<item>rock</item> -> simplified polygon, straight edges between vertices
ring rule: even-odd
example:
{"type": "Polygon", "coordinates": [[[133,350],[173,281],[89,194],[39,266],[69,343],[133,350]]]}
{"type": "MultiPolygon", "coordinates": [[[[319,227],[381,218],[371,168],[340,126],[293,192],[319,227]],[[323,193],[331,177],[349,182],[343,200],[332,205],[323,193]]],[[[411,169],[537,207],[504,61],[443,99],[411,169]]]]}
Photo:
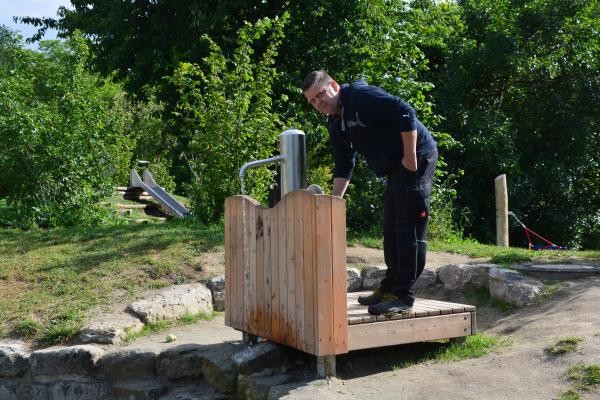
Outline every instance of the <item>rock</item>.
{"type": "Polygon", "coordinates": [[[500,268],[492,268],[489,273],[489,285],[490,295],[500,299],[510,304],[517,306],[522,306],[531,304],[543,289],[544,285],[538,281],[532,279],[526,278],[518,272],[500,268]]]}
{"type": "Polygon", "coordinates": [[[25,372],[29,365],[29,355],[25,350],[24,346],[17,344],[4,344],[0,346],[0,377],[13,377],[20,376],[25,372]]]}
{"type": "Polygon", "coordinates": [[[49,396],[48,389],[44,385],[38,384],[30,384],[25,386],[23,399],[30,400],[49,400],[49,396]]]}
{"type": "Polygon", "coordinates": [[[158,355],[156,365],[156,371],[157,375],[165,377],[172,380],[186,378],[198,378],[202,376],[202,371],[204,360],[203,350],[202,346],[194,344],[185,344],[166,350],[158,355]]]}
{"type": "Polygon", "coordinates": [[[159,400],[230,400],[232,396],[220,394],[213,388],[207,385],[199,383],[195,383],[193,384],[185,384],[187,385],[180,384],[175,388],[169,390],[166,394],[159,398],[159,400]]]}
{"type": "Polygon", "coordinates": [[[2,379],[0,382],[0,399],[5,400],[18,400],[17,393],[19,385],[19,380],[12,380],[2,379]]]}
{"type": "Polygon", "coordinates": [[[155,378],[155,367],[157,356],[155,352],[124,348],[106,354],[97,362],[98,376],[111,382],[121,380],[135,380],[144,379],[149,380],[155,378]]]}
{"type": "Polygon", "coordinates": [[[362,285],[362,280],[360,272],[357,268],[347,268],[347,292],[354,291],[361,289],[362,285]]]}
{"type": "Polygon", "coordinates": [[[414,285],[414,289],[422,289],[427,288],[433,286],[438,283],[437,282],[437,277],[435,272],[427,269],[424,269],[421,275],[417,280],[414,285]]]}
{"type": "Polygon", "coordinates": [[[270,342],[259,342],[259,343],[233,355],[232,360],[239,372],[246,375],[249,375],[257,371],[261,371],[267,368],[279,368],[291,362],[296,350],[270,342]]]}
{"type": "Polygon", "coordinates": [[[488,276],[489,271],[493,266],[489,264],[461,264],[457,265],[453,264],[449,264],[441,267],[437,271],[439,279],[444,285],[444,288],[448,290],[466,290],[483,287],[487,288],[489,279],[488,276]]]}
{"type": "Polygon", "coordinates": [[[48,390],[53,400],[97,400],[105,397],[105,388],[103,383],[95,382],[64,381],[63,381],[53,384],[48,390]]]}
{"type": "Polygon", "coordinates": [[[140,319],[125,312],[120,313],[115,313],[107,314],[89,322],[85,328],[79,333],[79,340],[83,343],[91,343],[114,344],[120,343],[126,336],[128,331],[134,333],[141,331],[144,325],[140,319]]]}
{"type": "Polygon", "coordinates": [[[164,383],[156,380],[150,381],[144,380],[142,381],[138,381],[120,382],[113,384],[107,397],[107,398],[112,399],[141,400],[156,400],[168,392],[168,386],[164,383]]]}
{"type": "Polygon", "coordinates": [[[154,322],[161,319],[176,319],[181,317],[186,314],[212,313],[213,309],[212,302],[212,296],[210,290],[199,282],[194,284],[178,285],[168,288],[153,296],[147,299],[135,302],[128,306],[131,311],[145,322],[154,322]]]}
{"type": "Polygon", "coordinates": [[[246,399],[266,400],[272,387],[284,384],[290,380],[290,376],[286,374],[275,374],[260,373],[247,376],[241,375],[238,382],[237,398],[246,399]]]}
{"type": "Polygon", "coordinates": [[[206,382],[216,388],[221,392],[230,394],[235,392],[237,382],[238,370],[231,358],[237,349],[237,346],[229,346],[225,348],[221,345],[218,349],[208,350],[204,352],[204,362],[202,366],[202,374],[206,382]]]}
{"type": "Polygon", "coordinates": [[[387,266],[369,266],[362,270],[361,274],[363,283],[362,288],[366,290],[371,290],[378,289],[382,280],[385,276],[387,270],[387,266]]]}
{"type": "Polygon", "coordinates": [[[224,311],[225,303],[225,275],[220,275],[209,280],[208,287],[211,290],[213,303],[213,307],[215,311],[224,311]]]}
{"type": "Polygon", "coordinates": [[[45,349],[32,352],[30,358],[31,372],[32,376],[37,377],[43,376],[50,377],[55,381],[57,376],[66,375],[80,375],[84,376],[92,374],[95,370],[96,364],[103,354],[103,350],[97,346],[89,345],[80,345],[78,346],[68,347],[57,349],[45,349]]]}

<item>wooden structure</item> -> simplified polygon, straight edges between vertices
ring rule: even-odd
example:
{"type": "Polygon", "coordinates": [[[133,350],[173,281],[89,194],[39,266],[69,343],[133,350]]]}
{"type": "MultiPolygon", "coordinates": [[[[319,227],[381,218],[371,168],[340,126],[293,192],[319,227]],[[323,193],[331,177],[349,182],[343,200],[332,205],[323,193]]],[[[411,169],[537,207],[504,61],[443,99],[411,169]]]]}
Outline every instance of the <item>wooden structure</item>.
{"type": "Polygon", "coordinates": [[[331,356],[359,349],[446,338],[463,337],[475,332],[475,308],[471,306],[428,300],[418,299],[411,313],[389,317],[368,315],[367,307],[357,304],[358,293],[347,293],[346,269],[345,204],[340,198],[324,195],[316,195],[304,189],[286,194],[274,208],[265,208],[249,196],[232,196],[225,200],[225,251],[226,275],[225,324],[238,330],[318,356],[331,356]]]}

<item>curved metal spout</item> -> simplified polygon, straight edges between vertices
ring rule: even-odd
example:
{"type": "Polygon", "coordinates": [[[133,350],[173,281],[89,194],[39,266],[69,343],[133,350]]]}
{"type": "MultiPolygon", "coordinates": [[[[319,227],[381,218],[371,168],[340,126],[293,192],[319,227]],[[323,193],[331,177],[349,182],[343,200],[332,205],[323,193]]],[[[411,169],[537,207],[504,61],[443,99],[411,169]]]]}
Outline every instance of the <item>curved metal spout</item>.
{"type": "Polygon", "coordinates": [[[248,168],[254,167],[265,164],[283,161],[284,157],[280,155],[281,156],[278,156],[266,159],[254,161],[249,162],[243,165],[240,169],[239,175],[240,179],[243,179],[245,172],[248,168]]]}

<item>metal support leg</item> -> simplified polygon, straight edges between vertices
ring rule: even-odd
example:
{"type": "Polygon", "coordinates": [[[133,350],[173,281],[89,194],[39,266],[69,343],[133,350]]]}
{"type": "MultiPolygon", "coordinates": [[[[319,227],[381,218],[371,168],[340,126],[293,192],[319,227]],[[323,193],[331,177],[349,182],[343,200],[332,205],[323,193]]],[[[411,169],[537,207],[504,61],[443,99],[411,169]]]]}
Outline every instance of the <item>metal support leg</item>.
{"type": "Polygon", "coordinates": [[[336,374],[336,360],[335,355],[329,355],[327,356],[317,356],[317,372],[318,376],[323,378],[337,375],[336,374]]]}
{"type": "Polygon", "coordinates": [[[245,347],[250,347],[256,345],[258,341],[258,336],[247,333],[248,332],[243,332],[243,343],[245,347]]]}

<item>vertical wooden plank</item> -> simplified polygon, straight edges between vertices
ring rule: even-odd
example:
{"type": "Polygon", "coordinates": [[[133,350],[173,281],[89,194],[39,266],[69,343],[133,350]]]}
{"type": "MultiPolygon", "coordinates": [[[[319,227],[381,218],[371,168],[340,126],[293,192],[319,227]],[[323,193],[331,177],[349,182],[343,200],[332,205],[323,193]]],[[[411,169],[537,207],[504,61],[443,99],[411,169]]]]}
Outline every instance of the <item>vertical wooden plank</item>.
{"type": "Polygon", "coordinates": [[[317,248],[316,252],[317,274],[317,302],[318,324],[317,330],[318,334],[318,345],[317,354],[318,356],[335,354],[333,339],[333,293],[332,270],[333,266],[332,259],[331,224],[331,196],[316,195],[315,209],[316,237],[317,248]]]}
{"type": "Polygon", "coordinates": [[[264,222],[263,220],[264,216],[262,207],[256,207],[256,234],[255,238],[256,248],[256,256],[255,260],[256,268],[256,272],[253,283],[254,287],[254,307],[253,322],[255,329],[254,334],[264,337],[264,299],[265,295],[264,278],[264,222]]]}
{"type": "Polygon", "coordinates": [[[279,251],[279,240],[280,242],[279,228],[278,211],[280,207],[278,203],[271,211],[271,334],[270,339],[277,340],[280,336],[280,294],[279,290],[280,286],[280,274],[279,251]]]}
{"type": "Polygon", "coordinates": [[[230,327],[231,311],[231,297],[232,257],[231,218],[232,217],[231,213],[232,201],[231,197],[225,198],[225,216],[224,237],[225,273],[225,325],[230,327]]]}
{"type": "Polygon", "coordinates": [[[347,285],[346,270],[346,227],[345,204],[343,200],[332,196],[331,226],[332,238],[333,306],[333,315],[334,344],[335,354],[343,354],[348,352],[348,347],[347,343],[348,331],[347,285]]]}
{"type": "Polygon", "coordinates": [[[303,229],[302,225],[303,219],[303,204],[305,196],[309,196],[309,194],[302,190],[298,190],[293,193],[294,197],[294,238],[293,255],[295,266],[295,323],[294,325],[296,342],[295,346],[297,349],[304,350],[304,286],[304,272],[303,250],[304,246],[303,239],[303,229]]]}
{"type": "Polygon", "coordinates": [[[315,341],[316,315],[314,307],[316,303],[315,299],[316,273],[316,247],[317,245],[315,233],[315,195],[309,194],[303,199],[302,208],[303,246],[304,297],[304,347],[305,351],[311,354],[315,354],[315,341]]]}
{"type": "Polygon", "coordinates": [[[286,219],[286,238],[287,242],[286,255],[287,282],[288,286],[287,291],[287,320],[285,332],[287,339],[287,343],[294,348],[296,344],[295,319],[295,301],[296,295],[295,278],[296,262],[294,258],[294,243],[295,245],[294,235],[295,231],[294,226],[295,219],[294,198],[293,192],[286,195],[286,219]]]}
{"type": "Polygon", "coordinates": [[[287,344],[287,332],[286,327],[288,323],[287,310],[288,312],[288,286],[287,263],[287,255],[286,251],[287,245],[286,220],[286,205],[288,196],[284,196],[280,201],[278,205],[278,238],[279,242],[278,246],[279,276],[279,301],[280,305],[279,322],[279,343],[287,344]]]}
{"type": "Polygon", "coordinates": [[[256,207],[247,199],[245,199],[246,209],[246,225],[245,230],[246,238],[244,260],[244,320],[245,332],[254,333],[256,328],[254,324],[256,289],[256,207]]]}
{"type": "Polygon", "coordinates": [[[272,217],[272,209],[263,209],[263,241],[264,245],[263,252],[264,261],[263,266],[263,292],[262,318],[260,322],[263,329],[262,337],[270,338],[271,332],[272,300],[272,258],[271,245],[272,237],[271,233],[272,217]]]}
{"type": "Polygon", "coordinates": [[[243,255],[244,237],[243,230],[243,220],[245,216],[245,212],[243,208],[243,197],[239,196],[235,196],[235,210],[236,216],[235,220],[236,228],[235,259],[235,277],[234,282],[235,286],[232,295],[232,302],[234,305],[233,313],[234,323],[235,323],[234,328],[241,330],[244,328],[243,317],[244,300],[243,297],[243,264],[244,266],[243,255]]]}

